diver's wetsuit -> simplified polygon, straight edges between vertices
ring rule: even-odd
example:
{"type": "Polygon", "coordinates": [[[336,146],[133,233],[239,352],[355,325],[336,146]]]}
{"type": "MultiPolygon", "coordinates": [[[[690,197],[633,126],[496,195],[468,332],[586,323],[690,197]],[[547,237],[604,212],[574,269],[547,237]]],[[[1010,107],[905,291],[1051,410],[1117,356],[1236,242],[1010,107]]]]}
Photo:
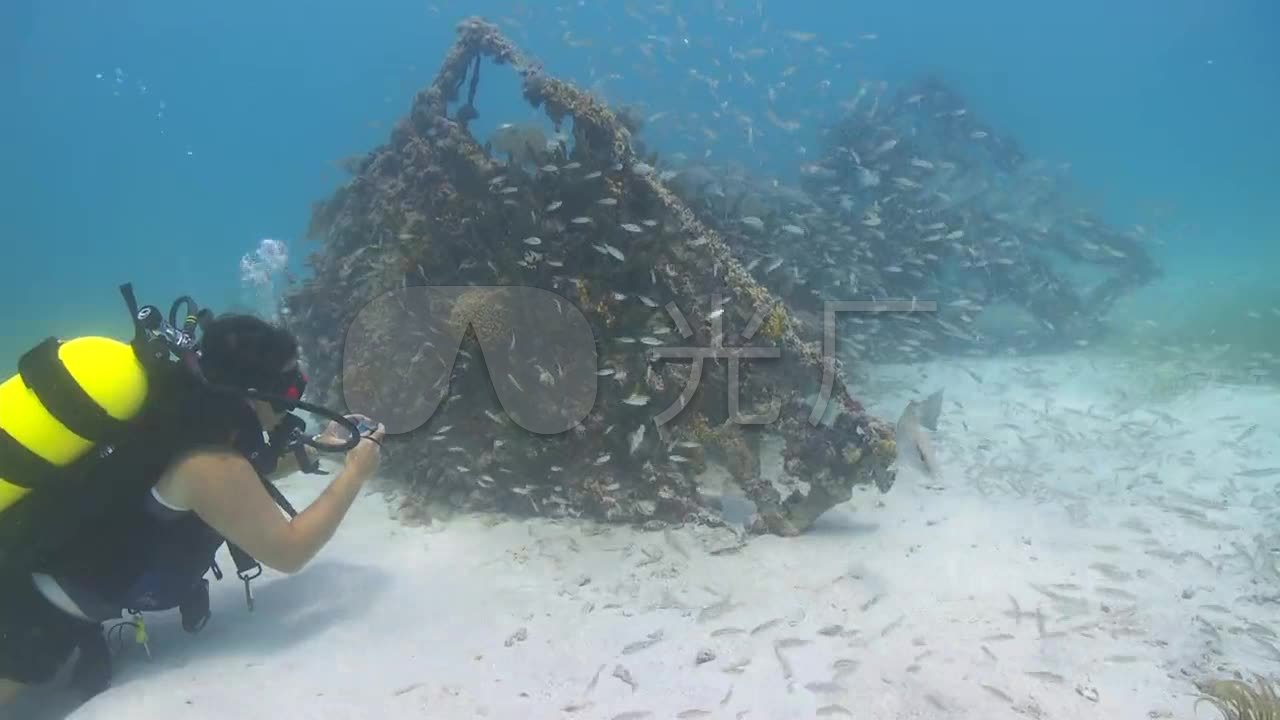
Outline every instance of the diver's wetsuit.
{"type": "Polygon", "coordinates": [[[38,572],[33,575],[37,588],[54,604],[69,614],[87,621],[99,622],[119,617],[122,610],[155,611],[177,608],[202,586],[201,580],[213,563],[215,553],[225,540],[189,510],[171,505],[154,486],[142,500],[141,519],[121,542],[122,546],[135,548],[136,558],[94,569],[91,576],[54,576],[38,572]]]}
{"type": "MultiPolygon", "coordinates": [[[[120,617],[123,610],[154,611],[184,607],[184,627],[195,632],[208,616],[206,575],[224,539],[190,510],[172,505],[152,485],[151,490],[120,505],[83,533],[73,546],[43,565],[40,572],[9,572],[0,577],[0,677],[31,685],[51,679],[76,649],[91,639],[101,643],[101,622],[120,617]],[[202,608],[203,617],[187,618],[187,607],[202,608]]],[[[250,425],[247,417],[234,448],[253,462],[266,444],[255,416],[250,425]]]]}
{"type": "Polygon", "coordinates": [[[101,550],[90,553],[104,561],[95,567],[84,565],[81,571],[37,573],[5,579],[0,604],[0,676],[30,685],[51,679],[76,648],[99,632],[101,622],[121,617],[123,610],[150,611],[169,610],[192,602],[199,603],[208,586],[203,578],[224,540],[192,512],[172,507],[153,489],[142,500],[128,531],[115,541],[98,545],[101,550]],[[119,552],[105,558],[109,547],[119,552]]]}

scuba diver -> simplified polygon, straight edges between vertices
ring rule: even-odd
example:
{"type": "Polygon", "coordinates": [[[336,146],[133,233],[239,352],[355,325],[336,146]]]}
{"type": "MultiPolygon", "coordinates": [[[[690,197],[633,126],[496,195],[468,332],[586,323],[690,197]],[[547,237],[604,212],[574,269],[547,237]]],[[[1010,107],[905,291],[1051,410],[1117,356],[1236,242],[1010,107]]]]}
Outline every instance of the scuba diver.
{"type": "Polygon", "coordinates": [[[288,574],[300,571],[330,539],[366,482],[377,470],[385,428],[361,415],[344,416],[301,400],[307,379],[298,364],[299,342],[286,330],[251,315],[214,315],[181,297],[164,324],[154,306],[138,308],[129,285],[120,287],[135,319],[135,339],[128,345],[104,338],[46,341],[21,358],[18,375],[0,387],[0,686],[0,707],[17,696],[24,686],[46,682],[79,650],[71,684],[88,699],[110,684],[110,651],[102,623],[133,614],[136,640],[148,649],[141,612],[178,608],[185,630],[197,633],[210,618],[207,571],[221,578],[214,554],[227,542],[252,609],[249,581],[265,566],[288,574]],[[345,464],[311,505],[296,513],[268,478],[296,470],[319,473],[316,451],[345,452],[345,464]],[[82,442],[77,460],[55,467],[47,461],[57,453],[36,444],[56,435],[52,423],[82,442]],[[305,436],[305,422],[288,411],[300,408],[333,419],[324,434],[305,436]],[[111,413],[131,385],[140,389],[130,411],[111,413]],[[176,307],[187,302],[186,323],[176,327],[176,307]],[[23,431],[22,422],[46,431],[23,431]]]}

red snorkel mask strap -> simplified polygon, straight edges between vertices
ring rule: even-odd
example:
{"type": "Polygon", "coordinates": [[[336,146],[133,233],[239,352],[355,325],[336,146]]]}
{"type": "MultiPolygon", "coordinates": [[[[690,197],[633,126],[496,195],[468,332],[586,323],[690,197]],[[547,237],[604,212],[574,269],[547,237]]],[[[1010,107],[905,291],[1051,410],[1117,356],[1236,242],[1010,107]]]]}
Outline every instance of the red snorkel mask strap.
{"type": "MultiPolygon", "coordinates": [[[[291,401],[296,401],[300,400],[306,389],[308,378],[300,369],[296,369],[284,375],[282,389],[276,393],[291,401]]],[[[293,408],[272,400],[272,407],[279,412],[285,412],[293,408]]]]}

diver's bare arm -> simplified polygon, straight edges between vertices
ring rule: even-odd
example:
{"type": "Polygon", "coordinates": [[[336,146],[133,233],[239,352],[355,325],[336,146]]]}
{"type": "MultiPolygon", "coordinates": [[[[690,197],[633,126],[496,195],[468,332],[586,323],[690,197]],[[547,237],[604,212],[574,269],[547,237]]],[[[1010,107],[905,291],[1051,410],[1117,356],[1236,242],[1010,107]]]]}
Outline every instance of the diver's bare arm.
{"type": "Polygon", "coordinates": [[[170,488],[162,488],[164,495],[191,509],[216,531],[266,565],[281,572],[292,573],[301,569],[332,536],[356,497],[363,483],[363,474],[345,468],[337,474],[323,493],[291,521],[287,520],[265,490],[251,465],[241,456],[228,452],[205,452],[190,457],[175,465],[161,482],[169,481],[170,488]]]}

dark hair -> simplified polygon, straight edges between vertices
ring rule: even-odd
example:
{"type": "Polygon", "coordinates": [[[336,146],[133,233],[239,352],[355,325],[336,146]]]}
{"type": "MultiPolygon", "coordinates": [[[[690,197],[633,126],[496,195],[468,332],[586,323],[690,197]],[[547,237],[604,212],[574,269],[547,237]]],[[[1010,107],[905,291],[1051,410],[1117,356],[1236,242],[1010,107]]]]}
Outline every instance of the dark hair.
{"type": "Polygon", "coordinates": [[[283,374],[283,369],[289,361],[297,358],[299,347],[296,338],[287,330],[252,315],[224,314],[211,320],[204,326],[200,343],[201,351],[201,367],[209,382],[243,388],[273,389],[283,374]]]}

